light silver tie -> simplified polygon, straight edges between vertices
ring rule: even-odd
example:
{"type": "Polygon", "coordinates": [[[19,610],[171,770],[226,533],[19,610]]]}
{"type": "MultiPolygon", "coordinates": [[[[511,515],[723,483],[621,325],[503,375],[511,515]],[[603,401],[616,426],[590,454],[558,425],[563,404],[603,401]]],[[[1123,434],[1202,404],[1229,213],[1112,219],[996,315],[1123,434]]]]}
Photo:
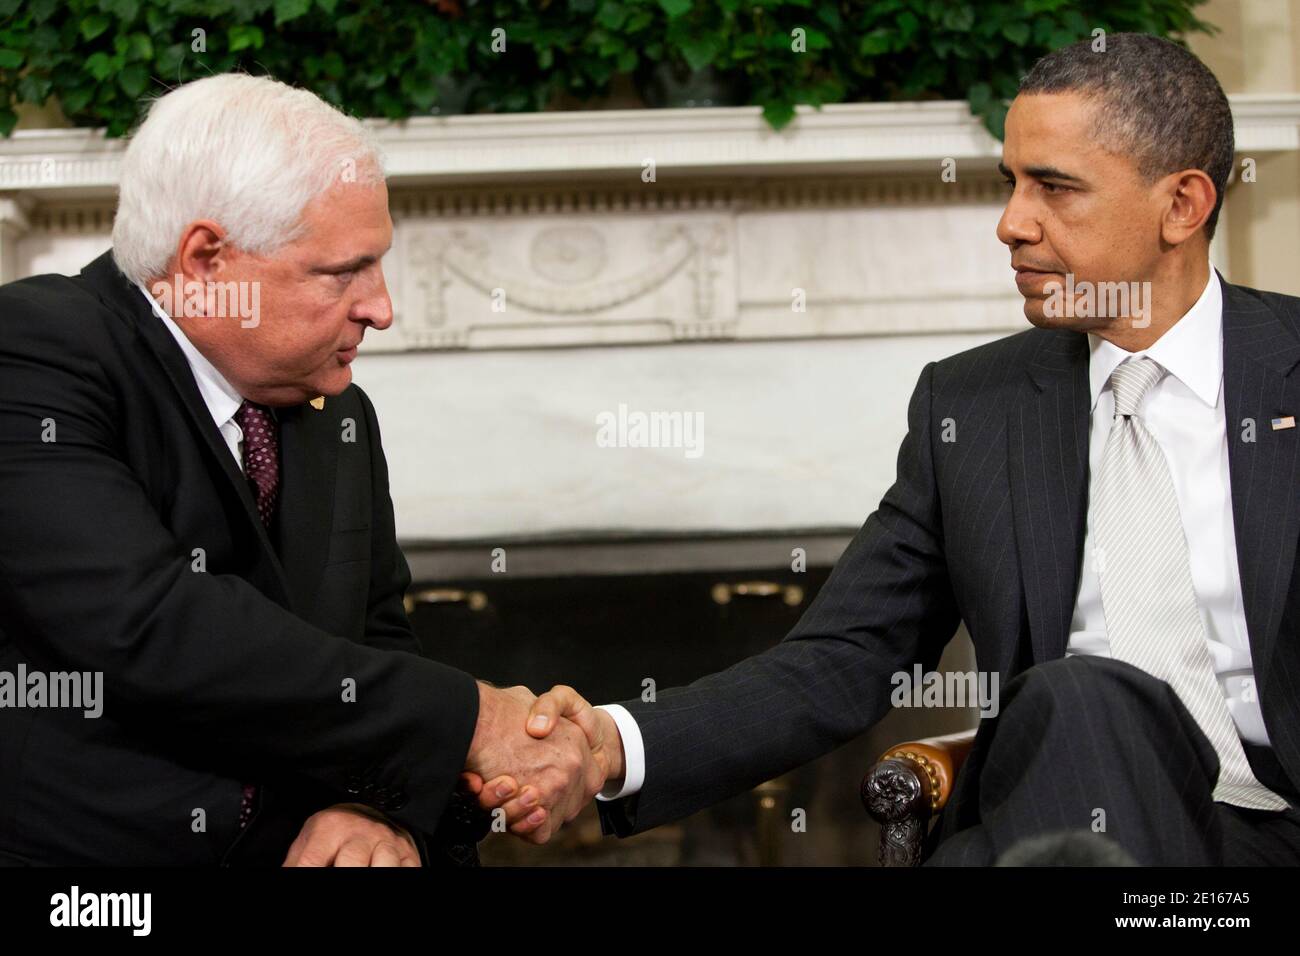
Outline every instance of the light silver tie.
{"type": "Polygon", "coordinates": [[[1192,581],[1188,549],[1173,484],[1164,452],[1136,414],[1147,391],[1162,377],[1164,369],[1154,361],[1145,357],[1124,361],[1109,378],[1115,398],[1115,411],[1100,470],[1094,518],[1096,564],[1112,657],[1132,664],[1170,684],[1214,747],[1221,764],[1212,799],[1248,808],[1283,811],[1289,804],[1255,779],[1214,671],[1192,581]]]}

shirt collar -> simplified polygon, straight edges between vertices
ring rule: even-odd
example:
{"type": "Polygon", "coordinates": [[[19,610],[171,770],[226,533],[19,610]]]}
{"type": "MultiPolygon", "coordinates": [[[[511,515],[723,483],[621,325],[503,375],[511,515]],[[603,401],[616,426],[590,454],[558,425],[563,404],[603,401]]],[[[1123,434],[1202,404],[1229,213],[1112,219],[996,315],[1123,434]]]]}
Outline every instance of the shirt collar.
{"type": "Polygon", "coordinates": [[[1117,366],[1126,359],[1148,356],[1177,378],[1211,408],[1217,405],[1222,375],[1222,290],[1217,274],[1211,266],[1206,287],[1192,307],[1148,348],[1137,352],[1129,352],[1092,333],[1088,333],[1090,351],[1089,372],[1091,391],[1091,409],[1095,411],[1100,395],[1117,366]]]}
{"type": "Polygon", "coordinates": [[[159,305],[157,301],[142,284],[135,282],[136,286],[148,301],[155,315],[162,321],[176,341],[183,353],[193,374],[201,396],[218,429],[233,417],[243,402],[243,398],[228,381],[193,344],[170,316],[159,305]]]}

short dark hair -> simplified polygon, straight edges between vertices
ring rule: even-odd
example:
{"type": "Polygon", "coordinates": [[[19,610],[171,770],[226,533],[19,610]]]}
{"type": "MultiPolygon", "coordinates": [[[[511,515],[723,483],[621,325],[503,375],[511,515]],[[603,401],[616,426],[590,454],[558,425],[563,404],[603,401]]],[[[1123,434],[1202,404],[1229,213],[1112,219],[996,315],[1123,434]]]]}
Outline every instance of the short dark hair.
{"type": "Polygon", "coordinates": [[[1183,169],[1199,169],[1207,174],[1216,188],[1216,203],[1205,224],[1207,239],[1213,237],[1234,160],[1234,131],[1229,103],[1216,77],[1194,54],[1171,40],[1142,33],[1117,33],[1104,35],[1105,52],[1094,52],[1091,38],[1063,47],[1041,58],[1021,80],[1019,94],[1076,92],[1098,99],[1098,137],[1107,149],[1132,155],[1142,176],[1149,181],[1183,169]]]}

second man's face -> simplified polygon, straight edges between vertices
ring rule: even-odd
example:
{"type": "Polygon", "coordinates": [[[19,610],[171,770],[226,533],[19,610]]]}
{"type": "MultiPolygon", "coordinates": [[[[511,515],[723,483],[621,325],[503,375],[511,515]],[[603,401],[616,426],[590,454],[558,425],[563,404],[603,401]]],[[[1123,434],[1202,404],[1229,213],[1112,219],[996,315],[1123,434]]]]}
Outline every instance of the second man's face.
{"type": "Polygon", "coordinates": [[[1109,326],[1115,318],[1050,315],[1046,304],[1053,282],[1065,287],[1070,273],[1076,286],[1083,281],[1095,284],[1144,280],[1160,252],[1162,207],[1159,185],[1147,183],[1139,173],[1136,161],[1113,144],[1103,144],[1096,125],[1098,102],[1075,93],[1021,95],[1014,100],[1007,117],[1001,169],[1009,184],[1007,205],[997,226],[997,236],[1009,249],[1018,289],[1025,299],[1024,313],[1034,326],[1094,330],[1109,326]]]}

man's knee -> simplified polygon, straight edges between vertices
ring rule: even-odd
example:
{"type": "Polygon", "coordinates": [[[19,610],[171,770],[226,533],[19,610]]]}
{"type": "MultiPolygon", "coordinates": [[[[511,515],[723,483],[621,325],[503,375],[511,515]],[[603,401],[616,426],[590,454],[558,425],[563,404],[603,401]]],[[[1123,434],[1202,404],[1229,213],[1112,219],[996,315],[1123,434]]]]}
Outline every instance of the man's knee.
{"type": "Polygon", "coordinates": [[[1131,664],[1116,659],[1091,655],[1075,655],[1042,663],[1028,668],[1011,681],[1007,689],[1007,701],[1017,698],[1049,698],[1062,703],[1094,703],[1100,699],[1112,697],[1118,693],[1147,698],[1154,694],[1162,697],[1171,690],[1155,677],[1131,664]]]}
{"type": "Polygon", "coordinates": [[[1048,722],[1061,731],[1079,732],[1084,724],[1093,733],[1109,727],[1135,745],[1145,740],[1166,748],[1170,740],[1185,738],[1212,749],[1170,685],[1132,664],[1111,658],[1088,655],[1076,655],[1039,664],[1027,669],[1009,683],[1001,708],[1019,715],[1012,718],[1017,724],[1025,720],[1045,730],[1048,722]]]}

